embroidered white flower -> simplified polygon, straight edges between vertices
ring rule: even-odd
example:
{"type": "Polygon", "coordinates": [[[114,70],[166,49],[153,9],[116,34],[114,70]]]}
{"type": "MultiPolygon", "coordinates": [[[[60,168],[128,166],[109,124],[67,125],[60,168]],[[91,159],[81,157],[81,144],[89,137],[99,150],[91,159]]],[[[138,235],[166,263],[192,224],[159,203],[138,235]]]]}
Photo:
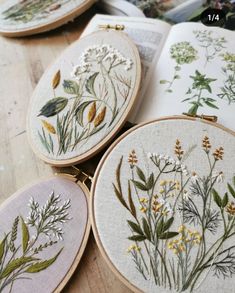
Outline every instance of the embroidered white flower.
{"type": "Polygon", "coordinates": [[[93,63],[97,64],[101,64],[102,62],[106,65],[106,69],[104,70],[110,71],[111,69],[116,67],[120,65],[124,65],[124,70],[128,71],[132,68],[133,62],[131,59],[127,58],[121,54],[118,50],[109,45],[105,44],[101,45],[96,45],[88,47],[81,55],[79,59],[79,64],[74,66],[73,71],[72,69],[71,75],[72,77],[77,79],[81,74],[86,73],[91,71],[91,68],[93,63]]]}
{"type": "Polygon", "coordinates": [[[224,174],[221,170],[220,172],[214,171],[212,175],[212,179],[215,179],[217,183],[222,183],[224,180],[224,174]]]}

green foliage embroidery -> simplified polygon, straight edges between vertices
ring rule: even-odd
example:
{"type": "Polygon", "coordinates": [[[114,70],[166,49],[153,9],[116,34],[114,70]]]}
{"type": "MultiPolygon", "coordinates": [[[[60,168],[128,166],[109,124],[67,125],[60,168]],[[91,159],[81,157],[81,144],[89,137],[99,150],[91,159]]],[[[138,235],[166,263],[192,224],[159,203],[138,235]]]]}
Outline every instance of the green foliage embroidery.
{"type": "Polygon", "coordinates": [[[210,62],[212,62],[215,57],[218,56],[221,51],[227,47],[223,46],[227,43],[226,39],[223,37],[216,37],[214,32],[212,31],[205,30],[201,31],[199,30],[195,30],[197,31],[193,31],[195,37],[199,43],[200,46],[205,49],[205,54],[206,60],[204,66],[205,66],[210,62]]]}
{"type": "Polygon", "coordinates": [[[58,241],[63,239],[63,232],[62,225],[71,219],[69,217],[70,200],[65,201],[60,205],[61,200],[59,195],[55,196],[53,191],[44,205],[40,207],[39,203],[32,198],[31,197],[29,204],[30,210],[26,222],[22,216],[17,216],[14,221],[10,232],[6,234],[0,244],[0,293],[5,288],[10,287],[10,292],[12,289],[14,284],[17,280],[30,279],[27,274],[37,273],[46,269],[54,263],[62,252],[63,248],[62,247],[55,256],[49,259],[43,259],[43,255],[38,254],[44,250],[51,247],[58,243],[58,241]],[[43,235],[50,239],[46,242],[42,243],[43,235]],[[20,228],[19,222],[21,225],[21,231],[20,228]]]}
{"type": "Polygon", "coordinates": [[[209,78],[202,74],[197,70],[196,70],[194,76],[190,76],[190,77],[193,81],[192,85],[185,94],[190,97],[184,99],[182,102],[188,102],[191,106],[187,113],[193,116],[197,115],[198,109],[201,107],[207,106],[215,109],[219,109],[216,105],[216,100],[212,98],[207,96],[208,95],[212,94],[212,89],[210,84],[215,81],[217,80],[215,79],[209,78]]]}
{"type": "Polygon", "coordinates": [[[52,12],[56,10],[61,8],[61,6],[71,1],[72,0],[24,0],[19,3],[12,6],[8,9],[2,13],[4,17],[4,19],[10,21],[15,24],[18,23],[27,23],[31,21],[41,20],[42,19],[47,17],[51,15],[52,12]]]}
{"type": "Polygon", "coordinates": [[[43,116],[50,119],[42,120],[42,127],[38,132],[39,138],[47,153],[59,155],[74,151],[78,146],[81,147],[93,136],[104,129],[110,129],[122,108],[126,107],[128,98],[132,87],[132,80],[128,72],[132,67],[133,61],[126,58],[117,50],[109,45],[97,45],[99,46],[88,47],[81,56],[79,65],[75,66],[72,73],[72,80],[63,80],[62,87],[65,97],[56,96],[56,91],[60,84],[61,80],[60,71],[57,72],[52,80],[52,89],[54,94],[54,98],[49,100],[40,110],[38,116],[43,116]],[[48,121],[56,117],[56,122],[48,121]]]}
{"type": "Polygon", "coordinates": [[[219,278],[233,277],[235,273],[235,247],[230,240],[235,234],[234,230],[235,226],[235,176],[232,182],[228,182],[227,189],[224,193],[220,193],[216,190],[218,185],[225,179],[222,171],[218,172],[216,169],[221,166],[219,162],[223,161],[224,151],[223,146],[213,149],[209,139],[206,135],[202,140],[202,146],[200,150],[204,156],[208,166],[201,176],[194,171],[190,173],[184,163],[190,155],[189,152],[185,152],[181,143],[177,138],[174,148],[175,157],[153,153],[148,154],[148,158],[143,169],[134,150],[131,151],[128,158],[130,173],[122,176],[122,170],[125,157],[121,157],[116,170],[116,177],[113,185],[115,197],[128,212],[130,216],[126,219],[130,232],[127,236],[131,244],[127,251],[130,255],[135,265],[136,269],[146,281],[153,277],[156,285],[177,292],[187,291],[192,292],[210,272],[219,278]],[[206,241],[211,234],[216,239],[211,242],[206,241]],[[128,181],[127,192],[123,186],[127,179],[128,181]]]}
{"type": "Polygon", "coordinates": [[[218,97],[222,99],[226,99],[228,102],[230,104],[235,102],[235,54],[229,53],[228,52],[226,53],[221,55],[223,62],[224,60],[225,65],[222,69],[223,73],[225,77],[224,85],[225,86],[221,87],[221,93],[218,94],[218,97]]]}
{"type": "Polygon", "coordinates": [[[179,42],[177,43],[172,45],[170,49],[170,57],[176,62],[176,66],[174,68],[174,74],[172,80],[168,81],[169,80],[162,80],[161,79],[160,84],[167,84],[168,86],[166,90],[166,92],[171,93],[172,91],[172,86],[175,81],[175,80],[180,79],[179,71],[181,70],[182,66],[182,65],[189,64],[196,60],[198,58],[197,54],[198,54],[197,50],[188,42],[179,42]]]}

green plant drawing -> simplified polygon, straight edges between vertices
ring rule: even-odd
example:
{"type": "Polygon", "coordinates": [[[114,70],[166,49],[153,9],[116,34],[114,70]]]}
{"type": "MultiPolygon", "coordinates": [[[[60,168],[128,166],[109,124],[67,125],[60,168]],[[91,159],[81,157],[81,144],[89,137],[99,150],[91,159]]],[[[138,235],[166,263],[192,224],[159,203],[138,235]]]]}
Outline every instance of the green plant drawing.
{"type": "Polygon", "coordinates": [[[198,30],[193,31],[195,37],[199,43],[200,46],[205,49],[205,54],[206,60],[204,66],[205,68],[208,63],[213,61],[219,54],[222,50],[226,48],[224,45],[227,43],[226,39],[223,37],[217,37],[213,31],[203,30],[204,31],[198,30]]]}
{"type": "Polygon", "coordinates": [[[40,206],[38,202],[31,198],[29,204],[30,211],[26,221],[20,214],[14,220],[11,231],[5,233],[0,244],[0,293],[6,288],[9,288],[9,292],[12,292],[13,286],[16,281],[23,280],[31,280],[32,274],[35,274],[47,269],[57,260],[63,249],[62,247],[51,259],[43,259],[43,251],[52,247],[63,239],[64,232],[62,227],[66,222],[70,220],[69,216],[70,200],[64,201],[60,206],[59,204],[61,200],[60,195],[55,195],[53,191],[44,205],[40,206]],[[48,241],[43,241],[42,236],[48,236],[48,241]]]}
{"type": "Polygon", "coordinates": [[[12,6],[8,9],[2,13],[4,17],[4,19],[14,23],[27,23],[31,21],[34,21],[43,19],[49,16],[56,10],[61,8],[61,6],[69,2],[71,2],[71,0],[24,0],[12,6]]]}
{"type": "Polygon", "coordinates": [[[182,65],[189,64],[196,60],[198,58],[197,54],[198,54],[197,50],[188,42],[184,41],[185,42],[179,42],[175,44],[172,45],[170,49],[170,57],[176,62],[176,66],[174,67],[174,71],[173,78],[170,80],[160,80],[160,84],[165,84],[169,86],[166,88],[166,92],[171,93],[172,93],[172,87],[174,82],[178,79],[180,79],[179,71],[181,70],[182,66],[182,65]]]}
{"type": "Polygon", "coordinates": [[[230,104],[235,102],[235,54],[229,53],[228,52],[221,55],[222,59],[226,65],[223,67],[222,68],[223,73],[225,77],[224,86],[219,89],[221,89],[221,93],[218,94],[218,97],[222,99],[226,99],[228,102],[230,104]]]}
{"type": "Polygon", "coordinates": [[[132,242],[127,251],[132,259],[136,269],[145,280],[151,280],[153,275],[156,286],[163,287],[178,292],[191,292],[199,286],[208,275],[220,278],[232,278],[235,273],[235,245],[231,245],[235,232],[235,206],[234,202],[235,194],[235,177],[232,182],[228,182],[227,187],[223,194],[219,194],[216,189],[224,179],[223,171],[216,171],[223,161],[224,151],[223,147],[219,147],[213,150],[209,139],[206,135],[202,141],[202,147],[196,145],[194,149],[198,149],[208,163],[208,168],[204,170],[202,176],[194,171],[190,173],[184,162],[191,156],[192,151],[185,152],[181,143],[177,138],[174,149],[175,158],[167,155],[160,155],[156,153],[148,154],[144,169],[138,162],[138,158],[135,150],[131,151],[128,161],[130,174],[121,175],[124,161],[122,156],[116,170],[116,177],[113,187],[117,200],[130,214],[126,221],[130,229],[130,234],[126,236],[132,242]],[[210,237],[214,237],[212,242],[207,242],[210,237]]]}
{"type": "Polygon", "coordinates": [[[121,110],[126,107],[132,86],[132,80],[130,70],[133,64],[132,60],[126,58],[116,49],[109,45],[104,44],[87,48],[81,57],[80,64],[74,67],[72,74],[72,79],[64,79],[62,85],[64,93],[63,97],[56,95],[56,90],[61,81],[61,75],[60,70],[56,73],[52,81],[52,85],[54,97],[48,101],[41,109],[38,116],[43,116],[47,118],[41,120],[42,124],[41,131],[38,131],[39,138],[48,153],[60,155],[65,154],[84,144],[93,136],[103,129],[110,130],[121,110]],[[56,123],[50,122],[50,118],[56,117],[56,123]],[[55,149],[55,141],[58,145],[58,149],[55,149]],[[109,119],[107,114],[112,117],[109,119]]]}
{"type": "Polygon", "coordinates": [[[198,109],[201,107],[207,106],[215,109],[219,109],[216,105],[216,100],[210,97],[207,96],[211,94],[212,94],[212,90],[210,84],[215,81],[217,80],[215,79],[209,78],[205,75],[201,74],[197,69],[194,76],[190,76],[190,77],[193,81],[192,85],[185,94],[189,96],[189,97],[184,99],[182,102],[187,102],[190,104],[190,108],[187,113],[193,116],[197,115],[198,109]]]}

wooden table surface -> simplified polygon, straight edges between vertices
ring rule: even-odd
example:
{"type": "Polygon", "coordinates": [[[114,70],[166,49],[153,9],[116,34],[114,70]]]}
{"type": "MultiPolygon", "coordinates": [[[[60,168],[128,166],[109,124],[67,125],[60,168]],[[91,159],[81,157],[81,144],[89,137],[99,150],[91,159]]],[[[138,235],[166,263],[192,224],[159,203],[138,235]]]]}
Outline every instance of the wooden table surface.
{"type": "MultiPolygon", "coordinates": [[[[29,183],[53,173],[54,171],[50,166],[45,164],[35,156],[28,144],[26,132],[26,116],[29,100],[35,87],[44,71],[58,56],[67,46],[78,38],[87,23],[96,12],[96,7],[92,9],[77,19],[73,22],[51,32],[26,38],[12,39],[0,37],[0,143],[0,202],[2,202],[20,188],[29,183]]],[[[107,292],[118,293],[129,293],[131,291],[121,283],[109,269],[102,257],[91,233],[85,252],[79,265],[73,276],[64,290],[64,292],[99,293],[107,292]]]]}

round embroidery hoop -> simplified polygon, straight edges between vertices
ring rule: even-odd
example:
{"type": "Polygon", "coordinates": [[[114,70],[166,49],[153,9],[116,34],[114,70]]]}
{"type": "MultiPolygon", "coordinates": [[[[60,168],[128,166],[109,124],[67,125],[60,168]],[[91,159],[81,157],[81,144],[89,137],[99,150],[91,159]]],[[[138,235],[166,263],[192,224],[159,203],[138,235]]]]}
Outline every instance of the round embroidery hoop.
{"type": "MultiPolygon", "coordinates": [[[[60,3],[56,2],[49,6],[44,8],[42,7],[42,11],[37,12],[39,14],[38,18],[27,21],[23,20],[19,23],[14,20],[14,15],[15,11],[12,11],[12,13],[8,13],[5,15],[8,9],[15,5],[22,5],[23,7],[25,1],[20,4],[18,0],[12,0],[10,1],[3,1],[0,6],[0,33],[3,35],[10,37],[17,37],[31,35],[40,33],[54,29],[72,20],[84,12],[94,4],[95,0],[81,0],[71,1],[74,3],[67,3],[71,0],[67,1],[61,0],[60,3]],[[7,16],[7,21],[3,18],[7,16]],[[40,17],[41,14],[45,16],[40,18],[40,17]],[[45,11],[46,10],[46,18],[45,15],[45,11]],[[62,8],[63,11],[59,10],[62,8]],[[10,19],[12,21],[11,25],[10,19]],[[1,19],[2,15],[3,19],[1,19]]],[[[32,7],[34,4],[32,2],[32,7]]],[[[19,9],[23,9],[22,7],[19,9]]],[[[27,15],[24,16],[27,17],[27,15]]]]}
{"type": "MultiPolygon", "coordinates": [[[[181,133],[181,139],[176,143],[178,154],[188,146],[184,138],[189,136],[190,131],[194,130],[197,137],[204,138],[204,147],[213,148],[214,156],[218,156],[218,163],[223,161],[219,158],[224,158],[227,164],[223,174],[225,178],[223,188],[215,186],[222,201],[226,186],[228,181],[234,190],[235,188],[235,179],[233,184],[231,178],[235,176],[234,168],[228,167],[231,162],[231,156],[234,152],[235,146],[235,142],[234,137],[235,133],[218,124],[181,116],[173,116],[159,119],[138,125],[125,133],[114,142],[103,157],[96,171],[92,185],[91,196],[91,218],[92,226],[97,244],[104,258],[111,269],[120,280],[129,288],[135,292],[171,292],[175,292],[175,288],[170,289],[168,288],[157,286],[152,279],[148,282],[144,280],[143,276],[135,269],[135,263],[130,261],[132,253],[145,250],[139,241],[128,248],[128,243],[127,237],[133,234],[128,235],[129,228],[126,219],[135,222],[131,214],[130,209],[133,213],[133,203],[136,207],[136,213],[138,218],[138,212],[143,214],[143,210],[145,202],[141,200],[141,211],[137,211],[136,200],[134,197],[134,189],[131,184],[132,200],[129,199],[127,182],[129,178],[127,173],[128,155],[130,152],[129,160],[129,164],[137,165],[139,159],[143,163],[143,154],[149,146],[153,156],[155,156],[154,152],[167,152],[170,147],[161,147],[164,145],[159,138],[163,139],[161,128],[166,132],[165,137],[166,142],[171,142],[175,140],[172,137],[181,133]],[[120,192],[118,182],[115,178],[120,160],[123,155],[119,180],[122,188],[123,198],[118,200],[112,188],[112,182],[116,187],[118,192],[120,192]],[[147,138],[143,140],[141,146],[141,136],[145,132],[147,138]],[[223,143],[227,147],[223,149],[218,148],[223,143]],[[186,127],[180,132],[180,128],[184,123],[186,127]],[[124,206],[126,202],[130,210],[128,211],[124,206]],[[206,138],[208,133],[214,135],[206,138]],[[155,144],[153,147],[153,136],[155,139],[155,144]],[[169,126],[174,127],[169,132],[169,126]],[[158,142],[161,149],[157,149],[158,142]],[[124,198],[125,202],[123,205],[122,199],[124,198]],[[135,149],[134,154],[130,151],[135,149]],[[200,134],[197,132],[200,128],[200,134]],[[215,136],[219,136],[218,140],[215,136]],[[226,156],[226,149],[228,152],[226,156]]],[[[216,278],[211,282],[211,276],[205,286],[203,282],[199,286],[198,292],[205,292],[206,285],[216,284],[217,291],[221,293],[226,292],[226,288],[231,288],[232,278],[223,282],[219,286],[216,278]]],[[[229,192],[229,203],[227,203],[227,208],[223,208],[227,217],[233,213],[233,204],[229,205],[234,197],[229,192]]],[[[198,243],[200,238],[196,231],[190,231],[195,237],[195,247],[198,243]]],[[[142,197],[146,198],[143,186],[139,185],[138,187],[142,187],[142,197]]],[[[138,182],[143,183],[140,178],[144,176],[139,172],[138,182]]],[[[222,174],[218,173],[217,178],[218,182],[221,180],[222,174]]],[[[138,229],[132,225],[132,231],[138,231],[138,229]]],[[[168,239],[173,240],[181,234],[178,232],[177,236],[168,239]]],[[[196,160],[194,166],[198,165],[200,161],[196,160]]],[[[201,147],[202,141],[200,141],[197,147],[201,147]]],[[[146,170],[144,167],[143,172],[146,177],[146,170]]],[[[214,208],[218,207],[214,201],[214,208]]],[[[196,142],[193,139],[189,144],[196,142]]],[[[167,225],[173,225],[169,221],[167,225]]],[[[174,247],[171,245],[171,253],[174,247]]],[[[193,230],[198,230],[195,226],[193,230]]],[[[134,236],[138,233],[133,232],[134,236]]],[[[192,147],[192,153],[195,147],[192,147]]],[[[168,157],[163,159],[172,159],[168,157]]],[[[188,171],[186,167],[184,172],[188,171]]],[[[188,233],[185,227],[185,233],[188,233]]],[[[171,155],[169,151],[167,155],[171,155]]],[[[129,240],[129,244],[133,243],[129,240]]],[[[187,224],[184,226],[191,226],[187,224]]]]}
{"type": "MultiPolygon", "coordinates": [[[[25,258],[26,271],[23,276],[32,278],[32,280],[18,280],[13,283],[13,289],[20,291],[24,286],[24,292],[32,292],[32,283],[33,281],[34,292],[61,292],[71,277],[78,265],[84,252],[89,236],[91,225],[89,219],[88,199],[89,195],[89,191],[85,185],[79,182],[75,183],[71,175],[71,181],[69,175],[58,175],[35,182],[21,189],[16,192],[1,205],[0,214],[5,217],[4,225],[1,225],[1,236],[3,240],[4,232],[9,229],[14,233],[13,241],[18,259],[26,257],[31,253],[34,258],[30,263],[25,258]],[[33,206],[37,212],[41,214],[45,211],[47,205],[48,215],[52,214],[45,222],[47,225],[44,230],[44,234],[40,233],[38,237],[33,233],[35,229],[32,218],[36,215],[32,213],[33,206]],[[46,227],[50,236],[45,237],[46,227]],[[58,235],[63,232],[63,241],[58,235]],[[59,217],[58,210],[61,217],[61,222],[57,221],[59,217]],[[43,282],[46,276],[48,282],[43,282]],[[57,214],[52,212],[57,209],[57,214]],[[54,197],[52,200],[52,188],[54,197]],[[18,219],[16,224],[16,215],[18,219]],[[80,208],[80,215],[78,212],[80,208]],[[45,259],[48,261],[46,264],[45,259]],[[24,256],[21,256],[22,252],[24,256]]],[[[12,240],[10,232],[7,237],[12,240]]],[[[4,273],[4,268],[2,272],[2,278],[4,273]]],[[[11,253],[10,249],[7,253],[11,253]]]]}
{"type": "Polygon", "coordinates": [[[27,125],[27,131],[30,143],[35,153],[44,161],[54,166],[67,166],[87,160],[105,147],[123,126],[134,105],[139,89],[141,77],[141,65],[138,51],[130,39],[122,32],[110,31],[100,31],[83,38],[72,44],[44,74],[35,90],[29,106],[27,125]]]}

